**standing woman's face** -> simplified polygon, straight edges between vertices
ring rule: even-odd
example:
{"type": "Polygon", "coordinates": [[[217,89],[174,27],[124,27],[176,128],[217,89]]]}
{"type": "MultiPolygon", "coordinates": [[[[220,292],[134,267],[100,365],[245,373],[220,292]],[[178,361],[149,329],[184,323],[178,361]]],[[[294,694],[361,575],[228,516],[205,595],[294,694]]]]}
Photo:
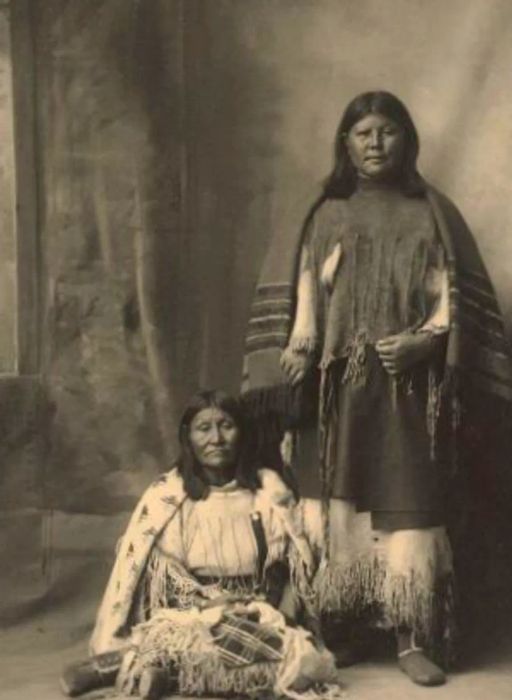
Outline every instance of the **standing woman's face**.
{"type": "Polygon", "coordinates": [[[195,457],[202,466],[212,471],[217,471],[221,472],[228,469],[234,465],[237,456],[239,439],[239,430],[233,418],[227,413],[216,407],[209,407],[198,412],[191,421],[189,434],[191,446],[195,457]]]}
{"type": "Polygon", "coordinates": [[[403,158],[405,142],[403,130],[392,120],[380,114],[369,114],[354,124],[346,136],[346,142],[347,150],[359,176],[366,179],[385,180],[396,173],[400,168],[403,158]]]}

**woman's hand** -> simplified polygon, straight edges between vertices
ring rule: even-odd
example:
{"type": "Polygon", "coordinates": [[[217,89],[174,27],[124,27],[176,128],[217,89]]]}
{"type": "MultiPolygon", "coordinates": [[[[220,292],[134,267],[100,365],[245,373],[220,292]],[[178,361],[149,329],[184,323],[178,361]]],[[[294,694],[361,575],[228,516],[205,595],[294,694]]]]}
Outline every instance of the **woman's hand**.
{"type": "Polygon", "coordinates": [[[303,380],[308,370],[313,365],[313,358],[309,353],[293,350],[288,346],[283,352],[281,356],[280,363],[282,369],[286,374],[292,386],[295,386],[303,380]]]}
{"type": "Polygon", "coordinates": [[[435,338],[431,333],[425,332],[417,333],[403,333],[387,337],[378,341],[375,346],[380,359],[387,372],[392,376],[396,376],[402,373],[417,363],[428,358],[432,351],[435,343],[435,338]]]}

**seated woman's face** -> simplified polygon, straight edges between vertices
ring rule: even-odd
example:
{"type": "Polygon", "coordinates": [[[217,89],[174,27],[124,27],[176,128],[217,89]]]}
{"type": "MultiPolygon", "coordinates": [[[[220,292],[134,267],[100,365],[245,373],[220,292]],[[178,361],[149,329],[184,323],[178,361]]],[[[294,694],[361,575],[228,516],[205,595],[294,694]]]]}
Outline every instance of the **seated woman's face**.
{"type": "Polygon", "coordinates": [[[368,179],[384,180],[395,173],[399,169],[402,162],[404,147],[404,135],[402,130],[394,121],[380,114],[370,114],[355,123],[346,136],[346,144],[349,155],[360,177],[368,179]]]}
{"type": "Polygon", "coordinates": [[[201,410],[193,418],[190,425],[190,441],[193,452],[199,463],[205,467],[222,471],[232,466],[236,461],[239,438],[239,430],[232,417],[227,413],[216,407],[210,407],[201,410]]]}

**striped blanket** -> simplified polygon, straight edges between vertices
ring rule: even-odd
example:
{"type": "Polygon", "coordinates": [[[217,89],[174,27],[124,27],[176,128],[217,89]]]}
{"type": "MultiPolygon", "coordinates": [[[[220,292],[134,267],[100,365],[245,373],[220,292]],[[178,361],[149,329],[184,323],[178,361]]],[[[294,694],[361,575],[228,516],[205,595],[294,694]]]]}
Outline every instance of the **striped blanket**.
{"type": "MultiPolygon", "coordinates": [[[[441,398],[451,402],[455,426],[464,408],[464,396],[476,392],[483,396],[501,399],[508,404],[512,399],[512,367],[502,318],[495,292],[473,237],[460,213],[449,199],[427,184],[426,191],[446,254],[450,285],[450,329],[442,382],[441,398]]],[[[304,416],[313,414],[310,408],[304,409],[306,399],[316,395],[308,386],[291,387],[279,365],[282,350],[286,347],[293,323],[298,263],[303,234],[280,231],[270,248],[254,296],[246,339],[242,393],[245,402],[260,428],[259,443],[272,442],[304,416]]],[[[319,385],[317,377],[311,379],[312,385],[319,385]]]]}
{"type": "Polygon", "coordinates": [[[510,402],[512,398],[512,373],[509,350],[501,314],[494,289],[484,265],[473,237],[458,210],[445,196],[430,187],[428,195],[446,253],[450,285],[450,329],[446,361],[446,373],[454,374],[470,386],[510,402]]]}

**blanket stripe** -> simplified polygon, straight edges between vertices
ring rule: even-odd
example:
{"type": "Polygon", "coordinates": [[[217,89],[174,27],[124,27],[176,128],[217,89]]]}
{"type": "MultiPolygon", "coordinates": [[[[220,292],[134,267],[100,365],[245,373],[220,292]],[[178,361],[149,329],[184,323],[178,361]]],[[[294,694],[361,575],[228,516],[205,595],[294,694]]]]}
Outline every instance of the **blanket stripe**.
{"type": "MultiPolygon", "coordinates": [[[[512,402],[512,370],[509,347],[497,298],[473,237],[461,215],[450,200],[427,184],[426,191],[446,255],[449,283],[450,321],[444,373],[444,396],[467,386],[489,396],[512,402]]],[[[293,320],[298,263],[304,232],[281,232],[270,248],[256,290],[246,337],[242,397],[264,431],[270,426],[269,437],[275,440],[275,426],[290,425],[302,413],[298,403],[305,394],[296,388],[291,388],[279,366],[280,355],[290,336],[293,320]]],[[[260,444],[266,436],[258,436],[260,444]]]]}

